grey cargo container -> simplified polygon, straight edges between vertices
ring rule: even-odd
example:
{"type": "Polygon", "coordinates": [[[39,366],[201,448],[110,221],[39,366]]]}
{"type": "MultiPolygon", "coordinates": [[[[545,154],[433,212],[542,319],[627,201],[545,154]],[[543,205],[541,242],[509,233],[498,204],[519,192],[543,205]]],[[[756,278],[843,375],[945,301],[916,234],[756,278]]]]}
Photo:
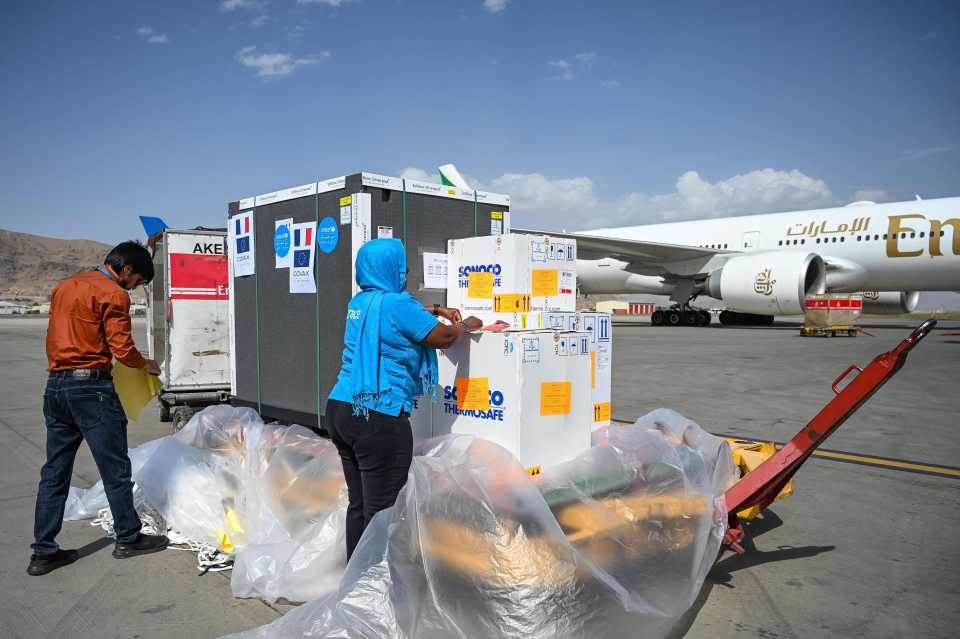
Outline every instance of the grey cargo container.
{"type": "Polygon", "coordinates": [[[368,201],[370,239],[389,234],[405,243],[408,266],[407,290],[422,302],[444,304],[446,290],[424,288],[423,252],[446,253],[447,240],[504,231],[509,215],[509,196],[462,190],[446,186],[367,173],[359,173],[228,203],[228,216],[253,210],[255,275],[232,277],[232,404],[256,408],[264,418],[322,428],[326,400],[339,372],[346,307],[353,293],[354,228],[348,211],[341,211],[347,199],[368,201]],[[275,268],[274,236],[275,221],[290,218],[296,223],[323,220],[330,216],[339,223],[339,238],[330,252],[315,250],[314,272],[317,294],[290,294],[288,268],[275,268]],[[364,193],[370,198],[353,198],[364,193]]]}

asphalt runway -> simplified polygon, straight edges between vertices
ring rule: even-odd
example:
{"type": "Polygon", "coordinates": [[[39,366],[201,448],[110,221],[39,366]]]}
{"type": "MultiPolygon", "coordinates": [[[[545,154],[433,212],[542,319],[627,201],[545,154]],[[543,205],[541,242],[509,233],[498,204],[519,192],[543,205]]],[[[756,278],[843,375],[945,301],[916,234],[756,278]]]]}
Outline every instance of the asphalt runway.
{"type": "MultiPolygon", "coordinates": [[[[957,392],[960,339],[934,332],[913,351],[905,367],[824,445],[836,455],[811,459],[798,473],[794,496],[771,507],[764,518],[749,525],[747,555],[722,554],[692,608],[674,631],[673,637],[705,638],[748,637],[954,637],[960,622],[960,469],[960,396],[957,392]]],[[[40,578],[26,576],[36,486],[45,454],[41,399],[45,376],[44,319],[0,319],[0,479],[0,637],[206,638],[267,623],[285,608],[231,597],[228,573],[198,576],[191,553],[173,550],[141,558],[115,561],[100,531],[83,522],[67,522],[59,539],[66,547],[82,547],[86,556],[76,564],[40,578]]],[[[868,321],[873,338],[800,338],[795,322],[758,329],[715,327],[705,329],[615,325],[613,405],[615,418],[629,420],[661,406],[677,410],[712,432],[785,442],[831,398],[830,382],[851,363],[865,364],[907,335],[911,326],[900,321],[868,321]]],[[[141,422],[129,426],[131,447],[169,432],[149,407],[141,422]]],[[[86,486],[95,482],[98,473],[84,444],[75,466],[74,484],[86,486]]],[[[958,331],[960,322],[947,320],[939,328],[958,331]]]]}

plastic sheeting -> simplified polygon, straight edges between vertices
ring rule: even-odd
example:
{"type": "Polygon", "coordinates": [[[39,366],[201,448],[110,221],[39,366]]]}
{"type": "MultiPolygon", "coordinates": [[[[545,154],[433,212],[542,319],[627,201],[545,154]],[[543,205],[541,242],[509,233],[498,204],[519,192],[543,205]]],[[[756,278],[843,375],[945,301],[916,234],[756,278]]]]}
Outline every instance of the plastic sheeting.
{"type": "MultiPolygon", "coordinates": [[[[345,564],[345,529],[346,491],[339,457],[333,444],[300,426],[264,425],[254,410],[215,405],[195,415],[181,432],[146,443],[130,451],[137,507],[154,509],[178,537],[203,546],[216,547],[233,555],[232,589],[235,596],[309,601],[337,589],[345,564]]],[[[101,482],[88,490],[71,488],[65,519],[90,518],[107,505],[101,482]]]]}
{"type": "Polygon", "coordinates": [[[308,637],[355,638],[525,637],[662,637],[692,603],[718,553],[725,528],[724,489],[736,479],[728,445],[672,411],[659,410],[628,426],[611,426],[604,440],[576,459],[531,478],[509,452],[485,440],[456,435],[427,441],[419,446],[407,483],[394,507],[378,513],[366,531],[336,592],[293,610],[267,626],[233,635],[228,639],[252,639],[308,637]]]}

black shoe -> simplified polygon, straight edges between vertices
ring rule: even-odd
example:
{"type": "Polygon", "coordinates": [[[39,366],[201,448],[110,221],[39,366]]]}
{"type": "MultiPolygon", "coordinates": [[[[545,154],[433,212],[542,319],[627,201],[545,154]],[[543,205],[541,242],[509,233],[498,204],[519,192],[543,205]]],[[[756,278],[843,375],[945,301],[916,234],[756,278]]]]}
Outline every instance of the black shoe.
{"type": "Polygon", "coordinates": [[[117,542],[112,553],[113,558],[121,559],[158,552],[166,549],[169,542],[167,536],[157,535],[149,535],[141,533],[136,541],[128,543],[117,542]]]}
{"type": "Polygon", "coordinates": [[[38,576],[46,574],[56,569],[70,564],[74,562],[79,558],[79,554],[77,550],[70,550],[58,549],[55,553],[48,555],[32,555],[29,565],[27,569],[27,573],[32,576],[38,576]]]}

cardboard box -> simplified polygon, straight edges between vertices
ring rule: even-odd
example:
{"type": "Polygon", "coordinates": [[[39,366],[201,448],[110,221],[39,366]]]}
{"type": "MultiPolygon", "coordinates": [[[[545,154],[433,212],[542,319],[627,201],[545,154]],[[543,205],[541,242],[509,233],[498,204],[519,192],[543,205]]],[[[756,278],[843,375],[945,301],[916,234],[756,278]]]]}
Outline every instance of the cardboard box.
{"type": "MultiPolygon", "coordinates": [[[[592,400],[589,334],[582,332],[519,331],[503,333],[477,333],[440,352],[439,363],[441,394],[439,403],[420,402],[430,406],[431,433],[435,436],[451,433],[470,434],[494,441],[512,452],[526,468],[536,465],[547,467],[573,458],[590,447],[592,400]]],[[[418,410],[414,432],[423,433],[423,412],[418,410]]]]}
{"type": "Polygon", "coordinates": [[[556,239],[541,235],[507,234],[498,236],[476,237],[448,241],[447,305],[470,313],[487,312],[576,311],[576,241],[556,239]]]}

